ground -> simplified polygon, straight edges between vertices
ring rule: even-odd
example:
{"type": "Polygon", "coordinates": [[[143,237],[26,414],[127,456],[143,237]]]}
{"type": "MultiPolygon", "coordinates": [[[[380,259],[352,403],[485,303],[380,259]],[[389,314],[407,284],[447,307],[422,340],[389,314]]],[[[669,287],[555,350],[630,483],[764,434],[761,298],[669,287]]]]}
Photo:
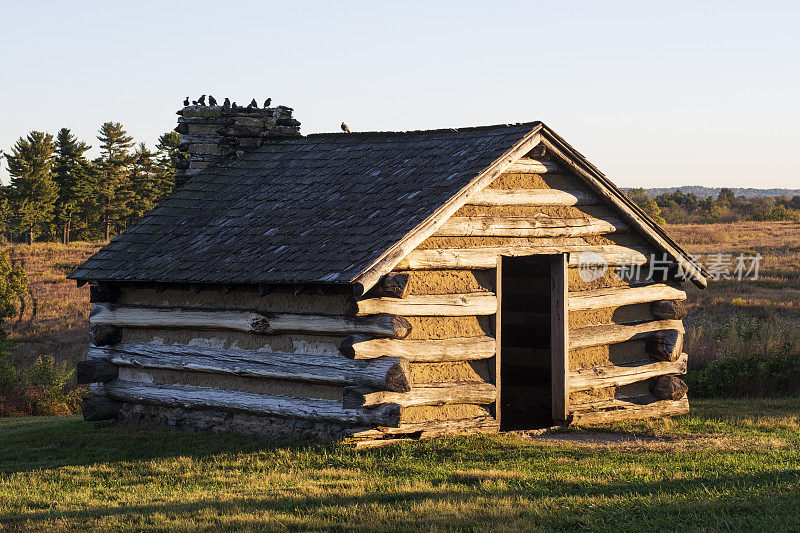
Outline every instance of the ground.
{"type": "Polygon", "coordinates": [[[465,437],[399,444],[380,449],[357,451],[343,445],[277,444],[244,437],[136,430],[105,423],[86,424],[76,417],[0,419],[0,529],[77,530],[115,529],[208,530],[255,529],[282,530],[393,530],[400,531],[495,530],[682,531],[783,531],[800,530],[800,399],[771,400],[695,401],[692,414],[669,421],[604,426],[598,429],[573,429],[536,438],[513,435],[465,437]]]}

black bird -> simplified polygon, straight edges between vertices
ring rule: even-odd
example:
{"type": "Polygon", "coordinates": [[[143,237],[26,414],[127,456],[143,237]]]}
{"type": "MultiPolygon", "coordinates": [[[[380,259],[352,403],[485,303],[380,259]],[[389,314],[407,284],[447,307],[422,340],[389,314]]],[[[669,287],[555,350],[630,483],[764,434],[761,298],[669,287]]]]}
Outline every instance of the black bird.
{"type": "Polygon", "coordinates": [[[232,104],[232,110],[236,111],[237,110],[239,109],[236,102],[234,101],[232,104]]]}
{"type": "Polygon", "coordinates": [[[271,98],[267,98],[264,103],[264,108],[268,108],[271,104],[271,98]]]}
{"type": "Polygon", "coordinates": [[[342,121],[341,127],[342,131],[346,133],[350,133],[350,130],[348,126],[343,122],[342,121]]]}
{"type": "Polygon", "coordinates": [[[229,99],[229,98],[226,97],[224,100],[223,107],[225,109],[230,109],[231,107],[231,103],[229,99]]]}
{"type": "Polygon", "coordinates": [[[192,100],[192,105],[196,106],[197,104],[198,106],[198,101],[196,100],[192,100]]]}
{"type": "Polygon", "coordinates": [[[190,101],[188,95],[183,102],[183,104],[185,107],[190,105],[190,101]]]}
{"type": "Polygon", "coordinates": [[[217,104],[217,102],[215,98],[211,95],[209,95],[209,105],[212,106],[216,106],[217,104]]]}
{"type": "Polygon", "coordinates": [[[247,106],[249,110],[250,109],[257,109],[258,107],[258,106],[256,101],[254,97],[251,101],[251,103],[247,106]]]}
{"type": "Polygon", "coordinates": [[[204,106],[206,105],[205,99],[207,95],[203,95],[199,98],[198,103],[199,105],[204,106]]]}

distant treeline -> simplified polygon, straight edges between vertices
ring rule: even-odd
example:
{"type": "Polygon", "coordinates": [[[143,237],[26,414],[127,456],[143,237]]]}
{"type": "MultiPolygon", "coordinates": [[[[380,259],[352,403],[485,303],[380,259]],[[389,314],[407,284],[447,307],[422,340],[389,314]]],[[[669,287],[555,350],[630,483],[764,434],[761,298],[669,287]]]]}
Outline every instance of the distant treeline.
{"type": "Polygon", "coordinates": [[[692,192],[687,194],[679,190],[650,197],[643,188],[627,189],[626,194],[660,224],[670,224],[734,222],[747,220],[760,221],[789,221],[800,222],[800,195],[791,197],[785,196],[764,196],[752,197],[736,196],[731,189],[722,188],[716,197],[701,198],[692,192]]]}
{"type": "Polygon", "coordinates": [[[105,122],[98,131],[100,156],[90,161],[84,154],[92,147],[75,137],[68,128],[63,128],[54,136],[48,133],[33,131],[18,140],[9,153],[3,153],[11,179],[9,185],[0,187],[0,231],[8,240],[47,241],[93,240],[108,239],[122,231],[170,193],[174,185],[173,176],[180,153],[177,133],[171,132],[161,135],[153,152],[142,143],[136,144],[119,122],[105,122]]]}
{"type": "MultiPolygon", "coordinates": [[[[648,196],[653,197],[663,194],[669,194],[678,191],[688,194],[693,193],[701,199],[718,196],[722,189],[721,187],[711,187],[692,185],[683,185],[685,186],[657,188],[659,187],[650,187],[644,189],[648,196]]],[[[787,196],[791,198],[800,194],[800,189],[784,188],[756,188],[730,187],[729,189],[737,196],[749,197],[776,196],[787,196]]],[[[627,192],[627,188],[622,189],[627,192]]]]}

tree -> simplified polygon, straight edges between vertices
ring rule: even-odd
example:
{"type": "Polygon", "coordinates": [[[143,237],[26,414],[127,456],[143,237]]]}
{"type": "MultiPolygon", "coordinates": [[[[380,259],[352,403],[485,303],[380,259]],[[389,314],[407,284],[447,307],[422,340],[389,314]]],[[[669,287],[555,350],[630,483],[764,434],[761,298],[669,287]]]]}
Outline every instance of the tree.
{"type": "Polygon", "coordinates": [[[92,147],[82,141],[78,141],[67,128],[62,128],[58,133],[56,139],[56,154],[53,169],[53,178],[59,188],[59,193],[56,205],[56,217],[62,229],[62,241],[65,245],[69,243],[72,222],[76,212],[91,194],[92,190],[90,179],[90,164],[83,154],[92,147]]]}
{"type": "Polygon", "coordinates": [[[7,318],[13,317],[16,312],[16,300],[23,298],[27,290],[27,277],[23,268],[19,265],[12,265],[8,252],[0,254],[0,338],[5,338],[5,332],[2,328],[3,321],[7,318]]]}
{"type": "Polygon", "coordinates": [[[12,153],[7,155],[8,171],[11,176],[10,191],[10,201],[17,227],[28,232],[29,243],[33,244],[35,235],[45,224],[52,220],[54,208],[58,195],[58,187],[52,178],[51,172],[55,149],[52,135],[37,131],[31,131],[26,138],[20,138],[12,149],[12,153]]]}
{"type": "Polygon", "coordinates": [[[643,188],[635,188],[628,191],[627,195],[648,215],[661,225],[666,224],[665,220],[662,216],[660,207],[653,199],[649,197],[643,188]]]}
{"type": "Polygon", "coordinates": [[[142,216],[154,206],[159,195],[158,182],[159,181],[156,154],[147,149],[145,143],[139,143],[132,157],[131,184],[132,197],[129,207],[129,217],[134,221],[142,216]]]}
{"type": "Polygon", "coordinates": [[[101,127],[97,137],[100,142],[101,156],[96,162],[96,182],[98,198],[102,211],[102,218],[105,229],[105,239],[109,241],[112,231],[112,226],[126,219],[128,206],[132,198],[128,173],[129,168],[132,162],[132,157],[129,151],[133,145],[133,140],[118,122],[106,122],[101,127]]]}
{"type": "Polygon", "coordinates": [[[174,187],[174,174],[178,167],[178,162],[185,159],[189,155],[180,149],[179,134],[173,131],[164,134],[159,137],[156,147],[158,151],[158,168],[159,168],[157,189],[158,193],[156,200],[158,202],[171,193],[174,187]]]}

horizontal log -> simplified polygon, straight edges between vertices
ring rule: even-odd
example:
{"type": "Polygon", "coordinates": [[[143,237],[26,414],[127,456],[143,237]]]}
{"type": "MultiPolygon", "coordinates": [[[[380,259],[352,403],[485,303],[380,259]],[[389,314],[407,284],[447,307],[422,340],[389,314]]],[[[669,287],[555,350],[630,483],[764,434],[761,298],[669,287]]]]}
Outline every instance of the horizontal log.
{"type": "Polygon", "coordinates": [[[614,324],[590,326],[571,329],[569,333],[569,349],[574,350],[584,348],[618,343],[647,338],[654,332],[661,330],[674,330],[683,331],[682,322],[678,320],[649,321],[637,324],[614,324]]]}
{"type": "Polygon", "coordinates": [[[507,167],[505,171],[507,173],[532,173],[539,174],[564,172],[564,168],[557,163],[551,161],[526,158],[521,158],[516,162],[507,167]]]}
{"type": "Polygon", "coordinates": [[[116,344],[122,341],[122,331],[119,327],[105,324],[92,326],[89,331],[89,336],[92,343],[96,346],[102,346],[116,344]]]}
{"type": "Polygon", "coordinates": [[[641,406],[660,401],[656,397],[651,394],[627,395],[617,393],[613,398],[601,399],[599,400],[593,399],[585,401],[572,401],[570,404],[570,410],[574,413],[592,411],[598,411],[631,407],[637,405],[641,406]]]}
{"type": "Polygon", "coordinates": [[[588,190],[580,189],[569,189],[565,190],[551,189],[487,189],[481,191],[467,202],[471,205],[494,206],[563,206],[586,205],[596,205],[600,204],[599,198],[588,190]]]}
{"type": "Polygon", "coordinates": [[[683,354],[676,362],[657,362],[634,365],[613,365],[599,366],[570,372],[568,380],[569,388],[571,392],[620,386],[644,380],[661,375],[674,374],[685,374],[687,369],[687,355],[683,354]]]}
{"type": "Polygon", "coordinates": [[[382,313],[388,313],[406,316],[459,316],[488,315],[496,313],[497,307],[497,299],[493,293],[485,292],[475,292],[477,293],[430,295],[414,295],[403,298],[373,298],[357,301],[357,315],[361,316],[382,313]]]}
{"type": "Polygon", "coordinates": [[[351,437],[356,439],[363,438],[380,438],[380,435],[391,437],[397,435],[414,435],[421,439],[435,437],[448,434],[498,433],[499,429],[498,423],[494,417],[489,415],[464,419],[437,420],[415,423],[402,423],[394,427],[381,427],[370,429],[363,429],[355,430],[351,433],[351,437]]]}
{"type": "Polygon", "coordinates": [[[314,398],[298,398],[275,395],[265,395],[246,392],[185,385],[160,385],[116,380],[105,384],[92,384],[90,388],[94,394],[126,402],[161,406],[203,410],[207,409],[242,412],[262,416],[273,416],[308,420],[334,422],[350,425],[380,425],[395,426],[399,423],[400,407],[390,404],[371,409],[360,410],[343,408],[340,401],[314,398]]]}
{"type": "Polygon", "coordinates": [[[106,361],[100,360],[88,360],[86,361],[79,361],[76,366],[76,380],[78,384],[87,384],[95,382],[107,382],[117,378],[118,374],[118,367],[106,361]]]}
{"type": "Polygon", "coordinates": [[[113,303],[117,301],[121,294],[121,289],[119,285],[114,283],[100,282],[99,283],[90,285],[90,303],[105,302],[113,303]]]}
{"type": "Polygon", "coordinates": [[[649,387],[650,392],[657,398],[663,400],[677,400],[685,396],[688,390],[687,384],[677,376],[670,375],[659,376],[651,380],[649,387]]]}
{"type": "Polygon", "coordinates": [[[486,359],[494,356],[496,351],[496,342],[494,338],[486,336],[444,339],[438,340],[409,340],[375,339],[365,336],[358,335],[347,337],[339,346],[340,352],[347,357],[354,359],[371,359],[383,356],[391,356],[402,357],[411,362],[450,362],[486,359]]]}
{"type": "Polygon", "coordinates": [[[490,383],[480,382],[432,382],[414,384],[410,391],[401,393],[375,390],[361,387],[348,387],[344,388],[343,403],[344,408],[370,408],[389,403],[396,404],[402,407],[421,406],[436,406],[452,404],[473,404],[484,405],[494,403],[497,396],[496,387],[490,383]]]}
{"type": "Polygon", "coordinates": [[[655,332],[646,339],[645,348],[646,352],[654,359],[660,361],[676,361],[682,352],[683,344],[683,327],[679,328],[655,332]]]}
{"type": "Polygon", "coordinates": [[[381,277],[377,284],[369,290],[366,296],[370,298],[390,297],[395,298],[405,298],[410,288],[409,279],[410,281],[410,275],[406,273],[391,272],[381,277]]]}
{"type": "Polygon", "coordinates": [[[435,236],[463,236],[510,237],[569,237],[592,236],[628,231],[628,225],[620,219],[612,217],[602,218],[591,217],[567,218],[544,216],[530,217],[506,216],[502,217],[488,216],[474,216],[470,217],[451,217],[436,231],[435,236]]]}
{"type": "Polygon", "coordinates": [[[681,320],[687,316],[688,312],[685,300],[659,300],[652,302],[650,306],[651,312],[655,318],[661,320],[670,319],[681,320]]]}
{"type": "Polygon", "coordinates": [[[664,284],[653,284],[648,286],[609,288],[571,293],[569,299],[569,311],[596,309],[643,303],[648,303],[656,300],[669,299],[686,299],[686,293],[678,288],[664,284]]]}
{"type": "Polygon", "coordinates": [[[81,405],[82,413],[85,421],[95,421],[116,419],[121,407],[121,403],[113,399],[96,396],[91,396],[83,399],[81,405]]]}
{"type": "Polygon", "coordinates": [[[228,374],[239,376],[299,381],[340,386],[351,385],[367,386],[375,389],[404,392],[411,389],[410,366],[405,359],[397,357],[383,357],[362,361],[356,361],[341,357],[254,352],[238,350],[175,345],[123,344],[110,347],[89,347],[86,358],[103,360],[119,366],[228,374]]]}
{"type": "Polygon", "coordinates": [[[331,334],[346,334],[361,333],[384,337],[405,338],[411,332],[411,325],[407,320],[399,316],[385,314],[353,318],[329,315],[315,315],[276,313],[260,313],[244,311],[208,311],[179,308],[156,308],[116,306],[95,304],[90,313],[90,322],[94,324],[112,325],[124,327],[221,329],[262,334],[272,334],[286,332],[293,332],[331,334]]]}
{"type": "Polygon", "coordinates": [[[643,405],[631,404],[619,409],[599,411],[585,411],[573,413],[572,424],[596,424],[630,420],[634,420],[675,416],[687,413],[689,410],[688,398],[685,397],[677,401],[665,400],[643,405]]]}
{"type": "Polygon", "coordinates": [[[474,269],[494,269],[497,264],[497,259],[500,255],[513,257],[546,254],[557,254],[570,252],[569,267],[592,263],[580,262],[581,258],[590,253],[602,257],[607,265],[612,266],[632,264],[645,264],[648,258],[642,250],[616,245],[593,246],[585,244],[543,244],[536,246],[514,246],[516,245],[444,249],[413,250],[400,261],[395,268],[403,270],[474,269]]]}

